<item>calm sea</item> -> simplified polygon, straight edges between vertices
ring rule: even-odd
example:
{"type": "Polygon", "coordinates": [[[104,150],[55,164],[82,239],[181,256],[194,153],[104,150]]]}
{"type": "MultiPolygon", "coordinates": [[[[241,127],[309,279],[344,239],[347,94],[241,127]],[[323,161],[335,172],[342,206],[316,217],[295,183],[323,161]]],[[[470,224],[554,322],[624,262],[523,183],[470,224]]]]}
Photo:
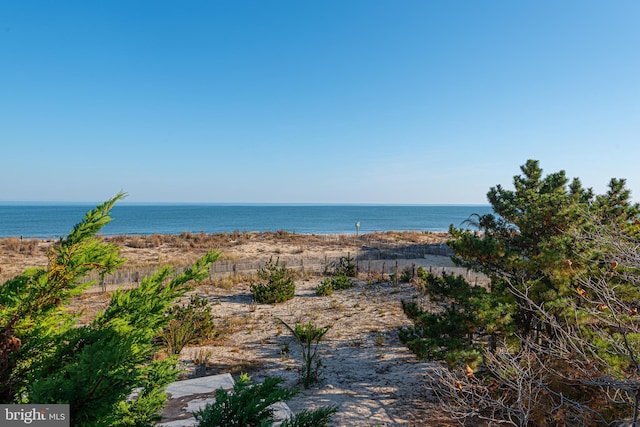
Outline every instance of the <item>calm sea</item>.
{"type": "MultiPolygon", "coordinates": [[[[458,226],[472,214],[483,214],[491,212],[490,206],[486,205],[313,205],[235,205],[213,204],[132,204],[120,203],[115,206],[111,215],[115,219],[102,230],[104,235],[129,234],[178,234],[182,232],[200,232],[213,233],[239,231],[273,231],[282,230],[305,234],[335,234],[356,232],[355,222],[360,222],[359,233],[378,231],[447,231],[450,224],[458,226]]],[[[66,235],[94,204],[17,203],[4,202],[0,204],[0,236],[18,236],[44,238],[56,238],[66,235]]]]}

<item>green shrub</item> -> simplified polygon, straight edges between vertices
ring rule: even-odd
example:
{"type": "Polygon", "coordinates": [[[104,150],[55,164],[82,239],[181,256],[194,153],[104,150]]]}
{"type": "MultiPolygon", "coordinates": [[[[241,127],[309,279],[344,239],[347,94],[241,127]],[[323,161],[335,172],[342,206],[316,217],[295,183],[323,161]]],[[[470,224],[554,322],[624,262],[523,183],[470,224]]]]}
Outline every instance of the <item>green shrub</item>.
{"type": "Polygon", "coordinates": [[[216,390],[216,398],[215,403],[209,404],[202,409],[193,413],[200,427],[215,427],[219,426],[232,427],[257,427],[271,424],[274,419],[274,411],[270,406],[275,403],[288,400],[296,394],[295,390],[283,388],[279,385],[285,380],[278,378],[266,378],[262,384],[251,384],[248,377],[243,376],[235,383],[232,393],[222,389],[216,390]]]}
{"type": "Polygon", "coordinates": [[[338,262],[335,273],[336,276],[357,277],[357,270],[354,261],[353,257],[351,257],[349,253],[346,257],[341,257],[338,262]]]}
{"type": "Polygon", "coordinates": [[[329,296],[333,294],[334,290],[332,279],[328,278],[324,280],[323,280],[320,285],[319,285],[315,288],[315,292],[317,296],[329,296]]]}
{"type": "Polygon", "coordinates": [[[402,270],[402,271],[400,275],[400,281],[403,282],[410,282],[414,275],[413,272],[413,268],[408,266],[402,270]]]}
{"type": "Polygon", "coordinates": [[[184,346],[191,344],[196,344],[205,339],[211,338],[215,332],[215,327],[214,320],[209,307],[207,299],[192,294],[189,301],[186,305],[177,305],[170,308],[167,313],[170,318],[168,325],[162,330],[160,338],[166,346],[169,354],[179,354],[184,346]]]}
{"type": "Polygon", "coordinates": [[[275,262],[270,258],[266,265],[258,271],[258,275],[261,279],[266,280],[266,283],[255,284],[251,284],[250,289],[254,299],[256,302],[270,304],[283,302],[292,299],[295,295],[295,284],[293,280],[291,272],[286,267],[285,263],[280,264],[278,258],[275,262]]]}
{"type": "MultiPolygon", "coordinates": [[[[235,383],[232,393],[222,389],[216,390],[216,399],[214,403],[209,404],[204,408],[195,412],[194,415],[200,427],[254,427],[271,426],[274,420],[274,411],[270,406],[278,402],[284,402],[297,394],[296,390],[280,387],[284,379],[270,377],[265,379],[263,383],[257,384],[251,384],[249,376],[244,375],[235,383]]],[[[291,427],[327,427],[331,415],[337,411],[337,406],[321,407],[314,411],[302,411],[290,419],[284,421],[280,426],[291,427]]]]}
{"type": "Polygon", "coordinates": [[[335,290],[343,290],[351,288],[353,284],[349,277],[343,274],[340,274],[323,280],[320,285],[317,286],[315,290],[317,296],[327,296],[332,295],[335,290]]]}
{"type": "MultiPolygon", "coordinates": [[[[492,305],[497,313],[501,307],[499,303],[490,299],[492,295],[480,286],[470,286],[461,275],[445,274],[438,277],[421,269],[425,289],[432,302],[440,305],[440,309],[435,312],[431,312],[422,308],[416,301],[401,301],[404,312],[413,322],[415,326],[404,328],[400,331],[399,337],[409,348],[421,358],[432,360],[445,360],[452,365],[461,361],[473,365],[478,364],[479,346],[474,345],[473,337],[481,322],[487,320],[478,316],[478,311],[488,305],[492,305]],[[474,355],[471,360],[469,355],[474,355]]],[[[501,319],[496,316],[496,322],[501,319]]],[[[501,312],[502,316],[508,315],[501,312]]]]}
{"type": "Polygon", "coordinates": [[[345,274],[341,274],[334,276],[331,280],[332,285],[335,290],[343,290],[351,288],[353,284],[350,278],[345,274]]]}
{"type": "Polygon", "coordinates": [[[337,412],[338,410],[337,406],[329,406],[327,407],[322,407],[313,411],[303,410],[296,414],[292,418],[284,420],[280,426],[281,427],[328,427],[331,415],[337,412]]]}

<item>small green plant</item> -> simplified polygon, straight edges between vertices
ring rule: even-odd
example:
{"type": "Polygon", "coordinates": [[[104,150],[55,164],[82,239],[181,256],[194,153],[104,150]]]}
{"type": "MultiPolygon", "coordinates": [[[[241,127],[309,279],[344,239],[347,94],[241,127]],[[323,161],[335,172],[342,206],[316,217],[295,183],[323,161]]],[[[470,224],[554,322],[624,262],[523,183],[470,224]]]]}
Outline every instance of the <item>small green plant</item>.
{"type": "Polygon", "coordinates": [[[353,283],[347,275],[343,274],[337,274],[330,278],[327,278],[322,281],[320,285],[317,286],[315,291],[317,296],[327,296],[332,294],[336,290],[344,290],[353,287],[353,283]]]}
{"type": "Polygon", "coordinates": [[[258,271],[258,275],[262,280],[266,280],[266,283],[255,284],[251,284],[250,289],[255,301],[259,303],[271,304],[283,302],[292,299],[295,295],[295,284],[293,280],[291,272],[286,267],[286,263],[279,264],[279,258],[274,263],[271,257],[266,265],[258,271]]]}
{"type": "Polygon", "coordinates": [[[411,281],[413,279],[414,275],[414,269],[410,266],[408,266],[402,269],[402,270],[399,274],[397,273],[393,273],[390,278],[395,283],[401,282],[403,283],[407,283],[411,281]]]}
{"type": "Polygon", "coordinates": [[[410,282],[411,280],[414,276],[414,271],[412,267],[406,266],[402,271],[400,277],[400,281],[403,282],[410,282]]]}
{"type": "Polygon", "coordinates": [[[170,307],[167,313],[170,319],[166,328],[161,332],[160,337],[166,347],[169,354],[179,354],[184,347],[189,344],[196,344],[205,339],[211,338],[215,333],[215,327],[214,320],[209,307],[207,299],[192,294],[189,301],[186,305],[177,305],[170,307]]]}
{"type": "Polygon", "coordinates": [[[286,344],[284,344],[281,348],[280,352],[281,356],[281,361],[284,361],[288,359],[289,357],[289,346],[286,344]]]}
{"type": "Polygon", "coordinates": [[[284,420],[279,427],[328,427],[331,415],[337,412],[338,410],[337,406],[328,406],[319,408],[313,411],[305,410],[301,411],[291,418],[284,420]]]}
{"type": "Polygon", "coordinates": [[[334,276],[331,280],[332,285],[335,290],[341,290],[350,289],[353,285],[353,284],[349,276],[345,274],[339,274],[334,276]]]}
{"type": "Polygon", "coordinates": [[[319,285],[315,288],[315,292],[317,296],[329,296],[333,294],[334,290],[332,279],[328,278],[324,280],[323,280],[320,285],[319,285]]]}
{"type": "Polygon", "coordinates": [[[305,388],[309,388],[311,384],[318,382],[320,379],[320,371],[322,364],[318,351],[318,346],[331,327],[332,326],[318,327],[310,322],[303,324],[296,322],[292,327],[282,320],[278,319],[293,335],[301,346],[302,354],[302,366],[299,371],[300,375],[300,381],[305,388]]]}
{"type": "Polygon", "coordinates": [[[341,257],[338,262],[335,273],[336,277],[337,276],[343,275],[347,277],[357,277],[357,270],[354,261],[353,257],[348,253],[346,257],[341,257]]]}
{"type": "MultiPolygon", "coordinates": [[[[281,383],[285,381],[281,378],[269,377],[259,384],[252,384],[249,375],[243,374],[235,384],[232,393],[222,389],[216,390],[216,399],[214,403],[209,404],[204,408],[195,412],[194,415],[200,427],[261,427],[271,426],[274,421],[274,411],[271,405],[288,400],[297,394],[296,390],[281,387],[281,383]]],[[[288,427],[323,427],[328,426],[331,415],[338,411],[336,406],[327,406],[314,411],[302,411],[290,419],[284,420],[281,426],[288,427]]]]}
{"type": "Polygon", "coordinates": [[[192,355],[193,364],[196,365],[205,365],[212,354],[211,350],[210,350],[203,348],[198,348],[192,355]]]}

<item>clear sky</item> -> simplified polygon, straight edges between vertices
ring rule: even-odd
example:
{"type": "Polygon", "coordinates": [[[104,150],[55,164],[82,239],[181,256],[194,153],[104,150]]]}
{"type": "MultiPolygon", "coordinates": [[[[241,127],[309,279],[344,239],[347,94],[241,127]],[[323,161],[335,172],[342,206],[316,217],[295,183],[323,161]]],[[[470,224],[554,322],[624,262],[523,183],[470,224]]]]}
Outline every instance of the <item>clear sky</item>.
{"type": "Polygon", "coordinates": [[[485,204],[487,190],[498,183],[511,188],[512,178],[529,158],[538,159],[547,174],[561,169],[601,194],[612,177],[626,178],[637,202],[640,198],[640,1],[593,1],[363,0],[149,1],[20,1],[0,1],[0,201],[99,201],[126,190],[130,202],[485,204]]]}

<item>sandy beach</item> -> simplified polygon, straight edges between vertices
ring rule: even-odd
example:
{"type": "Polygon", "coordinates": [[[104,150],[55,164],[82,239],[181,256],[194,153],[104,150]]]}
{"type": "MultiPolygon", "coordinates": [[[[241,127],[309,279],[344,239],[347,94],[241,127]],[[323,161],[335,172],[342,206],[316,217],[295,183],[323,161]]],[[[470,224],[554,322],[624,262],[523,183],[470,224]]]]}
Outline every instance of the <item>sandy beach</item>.
{"type": "MultiPolygon", "coordinates": [[[[292,336],[276,319],[281,319],[290,324],[311,322],[318,326],[332,326],[320,347],[322,360],[321,381],[287,403],[294,412],[332,404],[340,407],[333,419],[335,426],[453,426],[425,381],[429,371],[438,367],[433,363],[418,360],[398,339],[398,330],[410,322],[402,311],[401,300],[420,297],[414,284],[392,281],[389,275],[396,269],[422,267],[454,271],[455,267],[448,256],[428,253],[441,251],[448,235],[441,233],[377,233],[373,235],[302,235],[282,233],[232,233],[216,235],[146,236],[116,236],[107,239],[121,246],[127,262],[122,269],[131,281],[119,285],[134,286],[140,276],[161,264],[186,265],[208,250],[215,249],[223,252],[219,262],[228,266],[197,287],[192,293],[208,298],[220,335],[199,347],[186,347],[180,357],[185,376],[193,375],[194,365],[192,361],[198,353],[208,352],[206,374],[230,373],[235,376],[245,371],[257,382],[267,376],[283,377],[290,386],[297,385],[300,349],[292,336]],[[295,298],[284,303],[271,305],[253,303],[249,286],[255,275],[243,269],[265,261],[271,257],[286,260],[288,265],[297,266],[295,298]],[[324,278],[322,271],[331,268],[331,260],[347,254],[355,258],[360,269],[353,288],[336,292],[329,296],[316,296],[315,288],[324,278]]],[[[46,264],[46,253],[52,242],[11,239],[0,239],[1,277],[3,281],[28,267],[46,264]]],[[[88,320],[108,301],[108,294],[96,286],[71,302],[70,308],[82,313],[81,319],[88,320]]],[[[165,415],[169,418],[180,411],[180,407],[168,407],[165,415]]],[[[114,283],[109,285],[109,290],[120,286],[114,283]]]]}

